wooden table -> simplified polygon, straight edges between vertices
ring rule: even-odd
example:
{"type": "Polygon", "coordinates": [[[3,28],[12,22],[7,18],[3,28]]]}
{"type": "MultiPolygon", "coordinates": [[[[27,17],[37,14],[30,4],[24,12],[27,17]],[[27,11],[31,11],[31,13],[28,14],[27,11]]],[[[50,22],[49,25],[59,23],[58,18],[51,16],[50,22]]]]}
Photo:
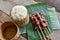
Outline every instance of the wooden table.
{"type": "MultiPolygon", "coordinates": [[[[0,11],[0,39],[3,40],[1,32],[1,27],[2,23],[6,22],[7,21],[12,21],[12,20],[9,15],[8,15],[2,11],[0,11]]],[[[26,38],[22,37],[24,36],[20,36],[18,40],[20,40],[20,37],[21,37],[21,40],[26,40],[26,38]]]]}
{"type": "MultiPolygon", "coordinates": [[[[10,4],[9,2],[2,2],[2,0],[0,0],[0,10],[2,10],[2,11],[0,11],[0,15],[3,13],[5,14],[6,13],[6,14],[10,14],[10,11],[12,7],[15,6],[15,4],[13,4],[12,3],[10,4]],[[6,4],[6,5],[5,4],[6,4]],[[12,5],[11,4],[12,4],[12,5]],[[7,9],[6,8],[7,8],[7,9]],[[5,13],[4,12],[5,12],[5,13]]],[[[20,5],[22,4],[22,5],[31,4],[31,3],[35,3],[35,2],[33,2],[33,0],[22,0],[22,1],[21,0],[20,1],[19,0],[18,1],[16,0],[14,2],[16,2],[17,4],[20,4],[20,5]],[[23,3],[23,1],[26,3],[23,3]]],[[[60,40],[60,30],[55,30],[53,34],[54,34],[55,39],[54,40],[60,40]]],[[[5,16],[2,16],[3,19],[4,21],[8,21],[11,20],[9,17],[7,17],[8,19],[6,19],[6,15],[5,16]],[[5,18],[5,19],[4,18],[5,18]]],[[[59,13],[57,13],[58,16],[60,21],[60,14],[59,13]]],[[[0,23],[0,32],[1,32],[1,25],[2,23],[0,23]]],[[[0,33],[0,39],[2,39],[1,35],[2,36],[1,33],[0,33]]],[[[22,37],[23,38],[23,40],[25,40],[25,38],[22,37]]]]}
{"type": "MultiPolygon", "coordinates": [[[[6,15],[4,15],[5,13],[1,11],[0,11],[0,17],[2,17],[4,23],[5,21],[12,21],[10,17],[6,15]],[[3,14],[4,16],[2,16],[3,14]]],[[[60,30],[55,30],[53,34],[54,34],[55,39],[54,40],[60,40],[60,30]]],[[[1,25],[2,23],[0,22],[0,39],[2,39],[2,37],[1,36],[3,36],[1,35],[1,25]]],[[[58,15],[59,20],[60,20],[60,14],[58,12],[57,15],[58,15]]],[[[23,40],[27,40],[24,37],[22,37],[23,38],[23,40]]],[[[60,21],[59,22],[60,22],[60,21]]]]}
{"type": "MultiPolygon", "coordinates": [[[[16,5],[28,5],[34,3],[36,3],[32,0],[21,0],[23,1],[19,0],[8,0],[10,1],[6,0],[7,1],[3,0],[0,0],[0,10],[3,10],[1,11],[0,12],[0,18],[1,16],[0,20],[2,17],[3,22],[8,21],[12,21],[10,17],[6,15],[5,14],[11,15],[10,14],[11,8],[16,5]]],[[[3,39],[1,33],[1,24],[3,23],[0,23],[0,39],[3,39]]],[[[27,39],[21,36],[22,40],[26,40],[27,39]]],[[[23,36],[24,36],[24,35],[23,34],[23,36]]]]}

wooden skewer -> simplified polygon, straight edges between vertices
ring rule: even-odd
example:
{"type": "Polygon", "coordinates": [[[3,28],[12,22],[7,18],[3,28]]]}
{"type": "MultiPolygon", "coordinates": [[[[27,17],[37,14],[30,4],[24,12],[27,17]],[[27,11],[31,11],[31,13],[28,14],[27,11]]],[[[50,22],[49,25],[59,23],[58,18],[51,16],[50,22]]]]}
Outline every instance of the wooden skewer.
{"type": "Polygon", "coordinates": [[[52,38],[50,37],[52,37],[48,30],[47,29],[46,27],[46,31],[48,34],[49,38],[48,39],[52,40],[52,38]]]}
{"type": "MultiPolygon", "coordinates": [[[[52,40],[52,38],[50,37],[52,37],[49,32],[49,30],[47,30],[47,27],[45,30],[48,34],[47,38],[48,37],[47,39],[51,39],[52,40]]],[[[44,20],[45,20],[45,19],[44,18],[44,20]]],[[[47,24],[47,23],[46,22],[46,24],[47,24]]]]}
{"type": "Polygon", "coordinates": [[[44,40],[46,40],[46,38],[43,32],[42,31],[40,25],[39,28],[44,38],[44,40]]]}
{"type": "Polygon", "coordinates": [[[40,32],[39,31],[38,29],[37,31],[40,38],[40,40],[43,40],[43,37],[42,37],[40,32]]]}
{"type": "MultiPolygon", "coordinates": [[[[53,40],[54,40],[54,34],[52,33],[53,34],[49,34],[51,35],[52,39],[53,40]]],[[[51,31],[49,27],[47,28],[49,32],[50,33],[51,33],[51,31]]]]}

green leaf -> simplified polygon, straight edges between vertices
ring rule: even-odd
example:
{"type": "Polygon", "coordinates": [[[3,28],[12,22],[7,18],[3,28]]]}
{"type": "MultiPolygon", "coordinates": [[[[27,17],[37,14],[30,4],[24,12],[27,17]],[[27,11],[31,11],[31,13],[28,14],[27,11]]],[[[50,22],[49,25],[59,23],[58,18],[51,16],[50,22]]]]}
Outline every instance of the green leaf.
{"type": "MultiPolygon", "coordinates": [[[[48,14],[48,11],[46,7],[46,3],[37,3],[37,4],[31,4],[31,5],[28,5],[26,7],[28,9],[28,12],[29,14],[32,14],[32,13],[42,12],[43,15],[46,19],[49,25],[48,27],[47,30],[49,30],[48,32],[50,32],[51,33],[52,31],[50,23],[51,23],[49,18],[50,18],[48,14]],[[50,28],[48,29],[48,28],[50,28]],[[50,30],[49,29],[50,29],[50,30]]],[[[34,30],[34,26],[32,24],[31,20],[28,25],[26,25],[26,30],[28,35],[28,40],[38,40],[41,39],[41,37],[43,37],[42,34],[39,36],[38,32],[34,30]],[[41,37],[40,37],[41,36],[41,37]]],[[[45,30],[42,31],[46,37],[48,34],[47,31],[45,30]]]]}
{"type": "Polygon", "coordinates": [[[49,12],[49,14],[48,14],[50,18],[50,19],[51,24],[50,22],[52,29],[60,29],[60,26],[58,18],[56,12],[55,8],[47,8],[49,12]]]}
{"type": "MultiPolygon", "coordinates": [[[[42,31],[46,37],[48,34],[49,36],[48,32],[51,33],[53,32],[52,28],[55,29],[60,29],[60,26],[57,15],[56,14],[55,8],[48,8],[47,10],[46,3],[36,3],[38,4],[33,4],[25,6],[28,10],[29,15],[33,13],[42,12],[43,15],[47,21],[49,25],[46,29],[42,31]],[[51,18],[51,16],[52,16],[52,17],[51,18]],[[48,30],[48,31],[47,32],[47,30],[48,30]]],[[[34,30],[34,25],[33,27],[31,20],[25,27],[21,28],[20,27],[21,34],[26,33],[27,31],[28,36],[28,40],[38,40],[42,38],[43,38],[42,34],[37,31],[34,30]]]]}

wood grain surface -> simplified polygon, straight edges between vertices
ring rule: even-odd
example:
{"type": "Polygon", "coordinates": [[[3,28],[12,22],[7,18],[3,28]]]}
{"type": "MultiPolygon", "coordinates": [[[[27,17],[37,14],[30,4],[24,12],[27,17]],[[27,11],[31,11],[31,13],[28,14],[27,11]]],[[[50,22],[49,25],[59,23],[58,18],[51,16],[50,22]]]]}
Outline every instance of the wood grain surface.
{"type": "MultiPolygon", "coordinates": [[[[28,4],[35,3],[33,0],[22,0],[22,1],[21,0],[12,0],[13,2],[10,3],[9,1],[3,1],[3,0],[0,0],[0,10],[2,10],[2,11],[0,11],[0,19],[2,22],[5,22],[5,21],[12,21],[10,17],[8,17],[6,14],[10,15],[11,8],[16,5],[15,4],[19,4],[19,5],[28,5],[28,4]],[[4,13],[4,12],[6,12],[4,13]],[[14,3],[13,3],[14,2],[14,3]],[[6,14],[5,14],[6,13],[6,14]]],[[[54,30],[54,33],[53,33],[55,38],[54,40],[60,40],[60,30],[54,30]]],[[[0,39],[3,39],[1,34],[1,25],[2,23],[0,22],[0,39]]],[[[60,14],[58,13],[57,14],[60,22],[60,14]]],[[[27,39],[21,36],[22,40],[26,40],[27,39]]],[[[58,3],[59,1],[57,1],[57,2],[54,0],[54,2],[56,2],[55,4],[55,7],[57,4],[56,3],[58,3]]],[[[57,9],[59,9],[59,6],[56,7],[57,9]],[[58,8],[57,7],[58,7],[58,8]]],[[[53,0],[50,0],[52,2],[53,0]]],[[[40,0],[39,0],[40,1],[40,0]]],[[[43,1],[43,0],[42,0],[43,1]]],[[[48,1],[47,1],[48,2],[48,1]]]]}
{"type": "MultiPolygon", "coordinates": [[[[0,11],[0,19],[2,19],[3,22],[6,22],[6,21],[12,21],[12,19],[2,11],[0,11]]],[[[60,30],[54,30],[54,33],[53,33],[55,38],[54,40],[60,40],[60,30]]],[[[1,34],[1,25],[2,23],[0,22],[0,39],[3,39],[1,34]]],[[[57,13],[59,20],[60,20],[60,14],[59,13],[57,13]]],[[[22,40],[28,40],[25,38],[21,36],[22,40]]],[[[60,22],[60,21],[59,21],[60,22]]],[[[24,36],[24,35],[23,36],[24,36]]]]}
{"type": "MultiPolygon", "coordinates": [[[[0,21],[1,21],[0,24],[0,39],[3,39],[1,33],[1,25],[2,23],[1,22],[12,21],[10,17],[8,15],[11,15],[10,14],[11,8],[16,5],[28,5],[36,2],[32,1],[34,0],[21,0],[23,1],[19,0],[0,0],[0,10],[3,10],[1,11],[0,12],[0,21]],[[9,14],[7,15],[5,14],[9,14]]],[[[26,40],[27,39],[21,36],[22,40],[26,40]]]]}
{"type": "MultiPolygon", "coordinates": [[[[6,22],[7,21],[13,21],[10,16],[5,13],[2,11],[0,11],[0,39],[3,40],[1,31],[1,27],[2,23],[6,22]]],[[[21,37],[21,40],[27,40],[27,39],[21,36],[20,36],[18,40],[20,40],[21,37]]]]}
{"type": "Polygon", "coordinates": [[[23,1],[19,0],[0,0],[0,10],[1,10],[6,13],[9,14],[11,10],[12,7],[18,5],[27,5],[35,3],[37,3],[32,0],[21,0],[23,1]]]}

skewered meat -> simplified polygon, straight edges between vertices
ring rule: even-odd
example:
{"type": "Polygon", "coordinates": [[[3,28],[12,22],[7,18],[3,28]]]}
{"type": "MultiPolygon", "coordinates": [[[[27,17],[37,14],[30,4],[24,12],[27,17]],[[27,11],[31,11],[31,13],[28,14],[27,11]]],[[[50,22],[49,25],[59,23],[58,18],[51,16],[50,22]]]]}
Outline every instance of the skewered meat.
{"type": "Polygon", "coordinates": [[[36,31],[37,29],[39,32],[39,29],[44,37],[43,38],[43,40],[47,39],[45,40],[51,40],[51,38],[48,38],[51,36],[45,37],[43,32],[41,31],[48,27],[48,23],[47,22],[41,13],[37,13],[35,14],[31,14],[30,17],[32,21],[33,25],[34,23],[35,29],[36,31]]]}
{"type": "MultiPolygon", "coordinates": [[[[44,39],[48,40],[52,40],[51,39],[49,35],[48,36],[44,36],[46,35],[41,31],[48,27],[48,23],[47,22],[41,13],[37,13],[35,14],[31,14],[30,17],[32,21],[33,25],[34,23],[35,29],[36,30],[37,30],[41,32],[43,36],[43,38],[41,39],[46,40],[44,39]]],[[[39,33],[38,32],[38,34],[39,34],[39,33]]],[[[49,33],[48,32],[48,34],[49,34],[49,33]]]]}
{"type": "Polygon", "coordinates": [[[43,34],[43,32],[42,32],[42,27],[40,26],[40,23],[39,21],[35,15],[30,16],[32,21],[32,20],[36,30],[38,30],[41,31],[44,40],[46,40],[45,35],[43,34]],[[33,16],[33,17],[32,17],[33,16]]]}
{"type": "Polygon", "coordinates": [[[41,24],[43,28],[44,26],[44,28],[48,26],[48,24],[45,19],[41,13],[40,13],[35,14],[37,15],[37,19],[38,17],[41,24]]]}
{"type": "Polygon", "coordinates": [[[39,24],[42,29],[40,30],[44,30],[48,25],[48,24],[45,19],[41,13],[36,13],[38,14],[31,14],[30,17],[34,25],[36,30],[40,28],[39,27],[38,28],[39,24]]]}

